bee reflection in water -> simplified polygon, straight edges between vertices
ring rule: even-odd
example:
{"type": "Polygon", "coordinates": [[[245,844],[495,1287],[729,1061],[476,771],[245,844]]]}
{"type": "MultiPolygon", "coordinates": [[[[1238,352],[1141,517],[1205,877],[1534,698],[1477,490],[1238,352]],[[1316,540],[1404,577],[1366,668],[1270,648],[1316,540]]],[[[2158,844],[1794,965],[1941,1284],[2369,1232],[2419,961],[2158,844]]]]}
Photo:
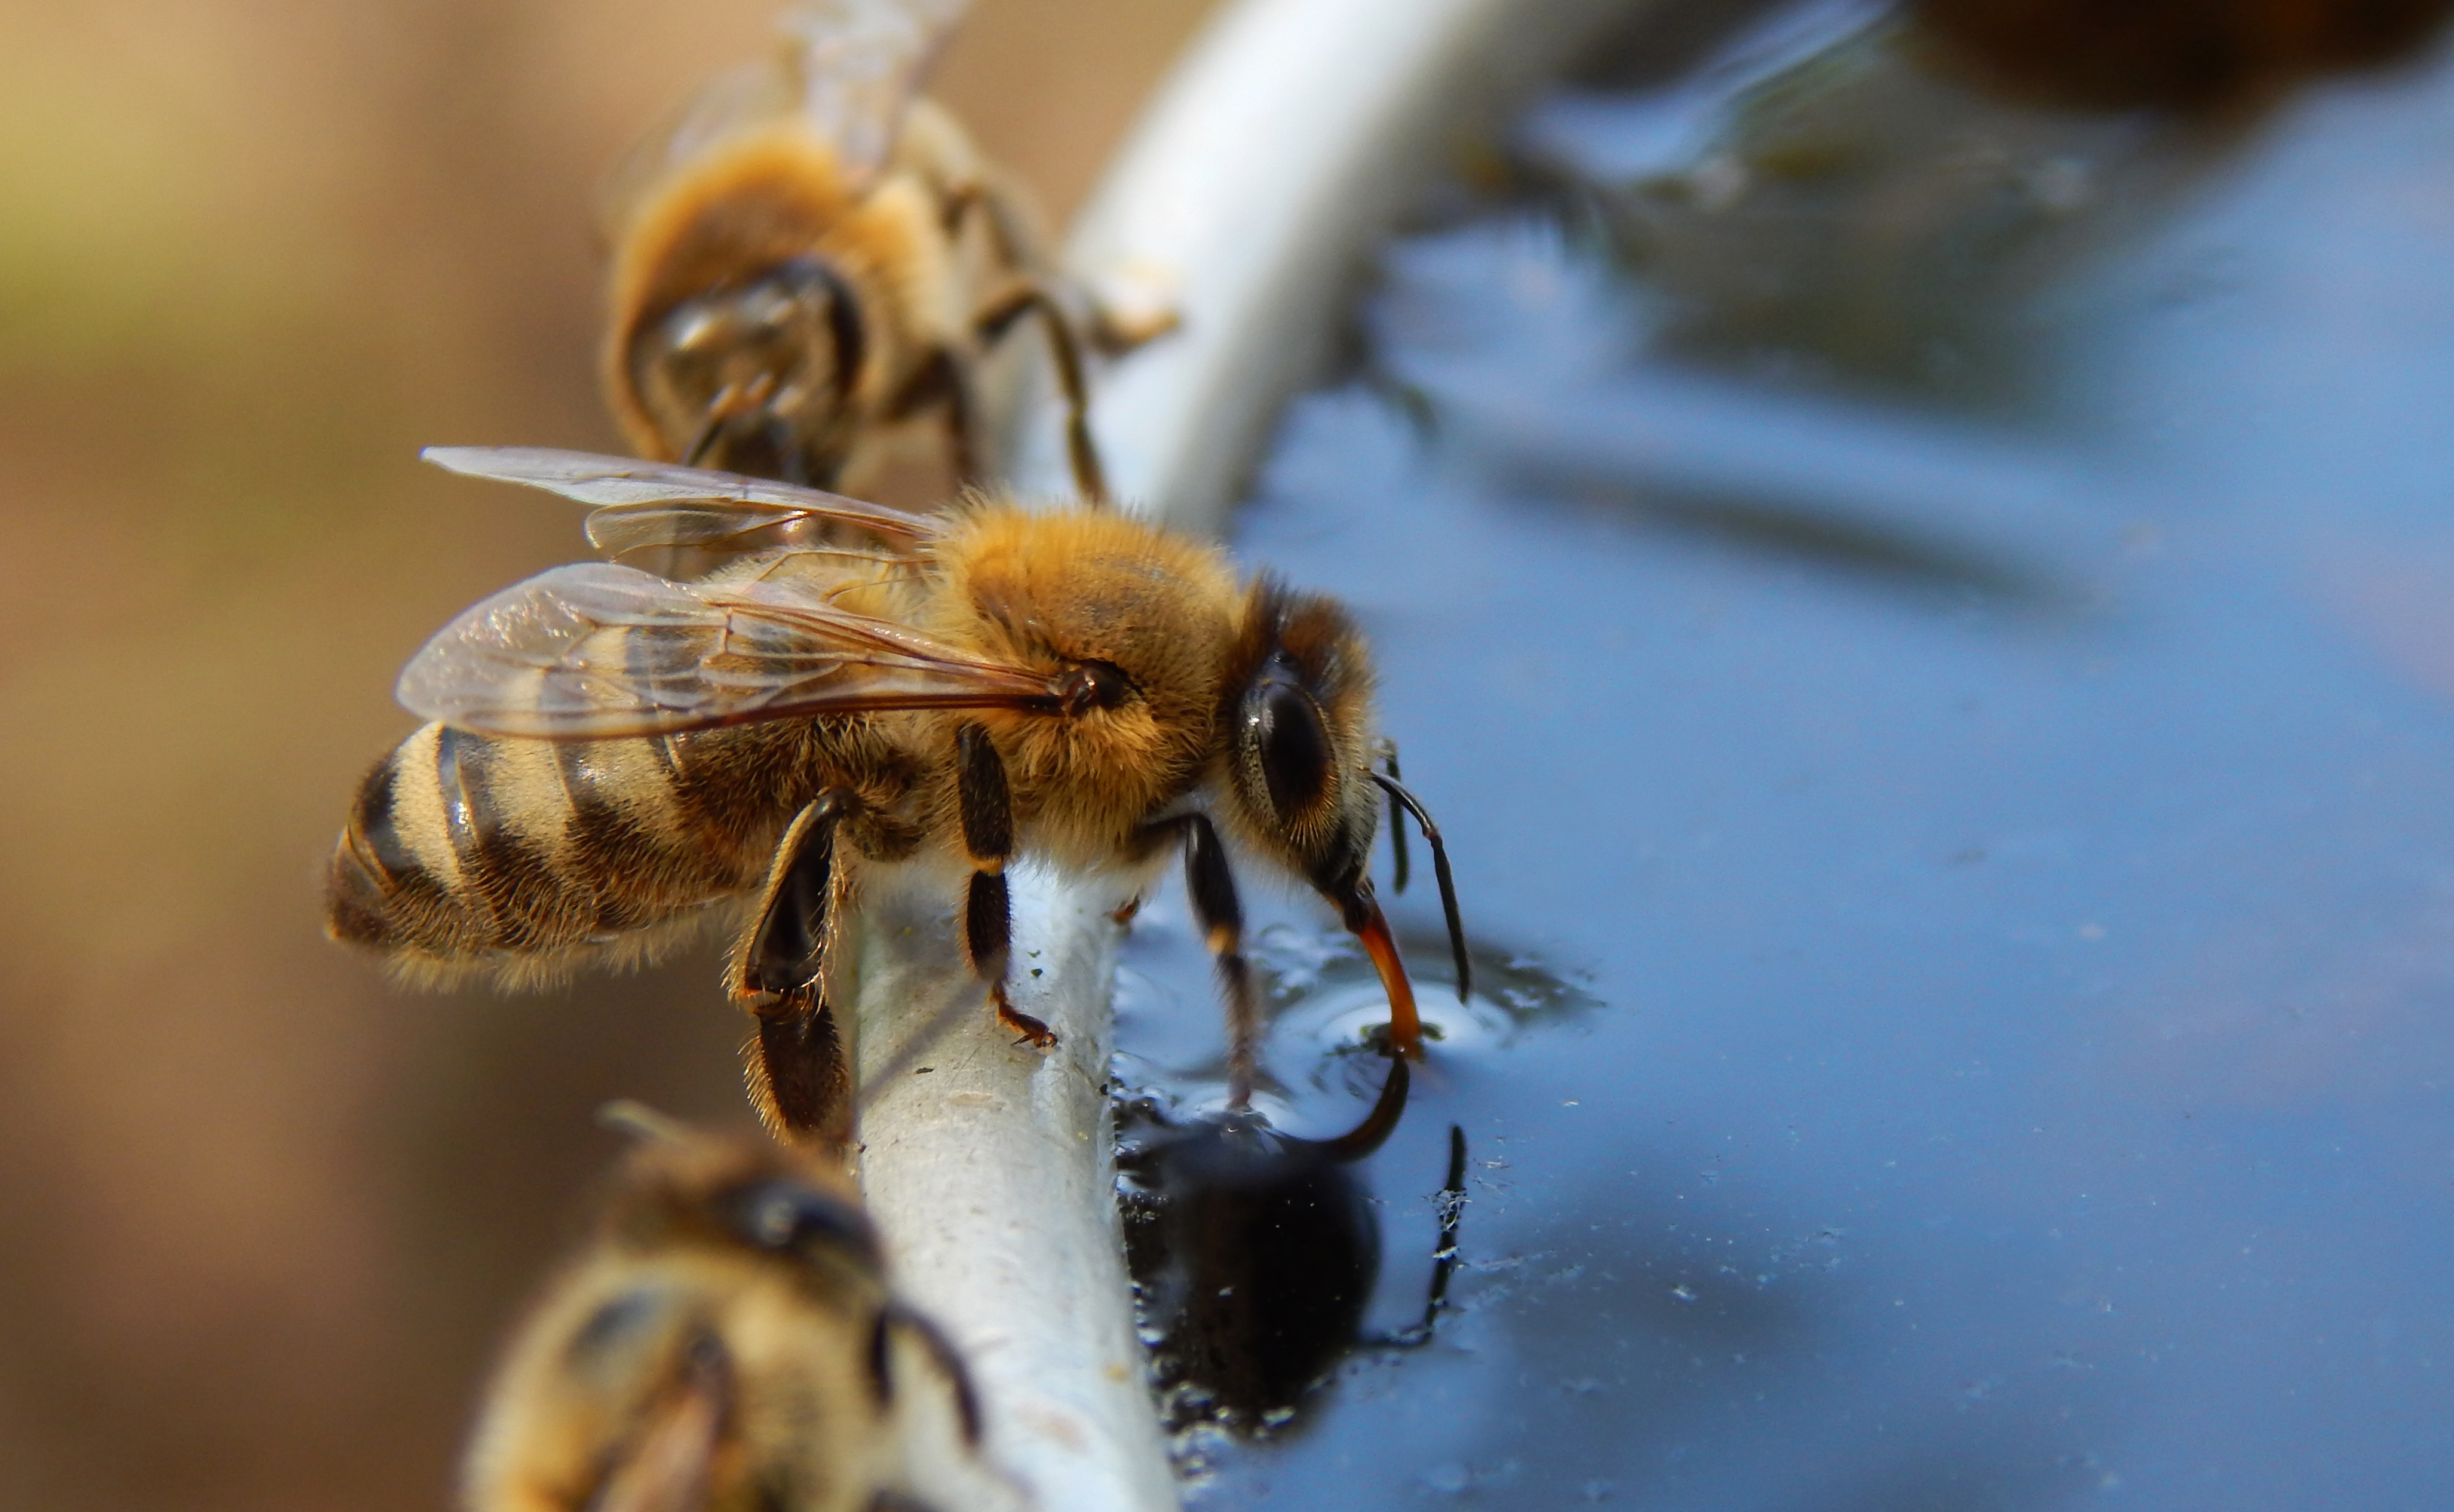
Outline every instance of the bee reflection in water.
{"type": "Polygon", "coordinates": [[[1378,1226],[1369,1196],[1353,1168],[1385,1142],[1401,1117],[1411,1081],[1406,1060],[1392,1058],[1380,1094],[1364,1120],[1336,1139],[1311,1140],[1283,1135],[1248,1111],[1161,1132],[1124,1152],[1128,1253],[1140,1296],[1146,1336],[1157,1335],[1157,1374],[1168,1397],[1171,1428],[1209,1421],[1244,1432],[1276,1429],[1291,1421],[1308,1394],[1340,1357],[1360,1343],[1409,1348],[1429,1341],[1456,1263],[1465,1160],[1463,1131],[1453,1125],[1432,1279],[1419,1323],[1368,1341],[1360,1329],[1381,1261],[1378,1226]]]}

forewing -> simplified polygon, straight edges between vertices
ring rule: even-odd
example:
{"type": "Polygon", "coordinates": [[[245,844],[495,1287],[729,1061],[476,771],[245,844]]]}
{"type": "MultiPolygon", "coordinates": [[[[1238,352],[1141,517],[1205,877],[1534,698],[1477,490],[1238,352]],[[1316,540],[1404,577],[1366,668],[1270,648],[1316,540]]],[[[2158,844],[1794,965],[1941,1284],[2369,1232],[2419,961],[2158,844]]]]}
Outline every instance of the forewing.
{"type": "Polygon", "coordinates": [[[947,32],[968,8],[969,0],[803,0],[786,10],[779,23],[787,37],[803,110],[820,134],[834,145],[855,177],[875,171],[889,156],[904,111],[947,32]]]}
{"type": "Polygon", "coordinates": [[[970,0],[802,0],[779,19],[784,44],[780,57],[721,73],[626,155],[602,188],[601,206],[609,231],[618,235],[645,196],[725,139],[797,115],[835,151],[850,184],[856,189],[886,163],[907,107],[947,32],[969,7],[970,0]]]}
{"type": "Polygon", "coordinates": [[[763,581],[714,587],[677,582],[627,567],[593,562],[555,569],[514,586],[465,612],[420,651],[401,675],[397,697],[411,712],[481,733],[553,738],[600,738],[653,735],[788,717],[915,708],[1038,708],[1058,701],[1049,678],[1026,669],[975,658],[902,624],[837,610],[789,586],[763,581]]]}
{"type": "Polygon", "coordinates": [[[655,545],[718,549],[764,532],[789,534],[792,526],[848,525],[895,539],[917,543],[935,536],[940,524],[926,517],[814,489],[711,470],[558,449],[521,447],[427,447],[421,457],[454,473],[539,488],[595,507],[586,522],[591,542],[611,554],[655,545]]]}

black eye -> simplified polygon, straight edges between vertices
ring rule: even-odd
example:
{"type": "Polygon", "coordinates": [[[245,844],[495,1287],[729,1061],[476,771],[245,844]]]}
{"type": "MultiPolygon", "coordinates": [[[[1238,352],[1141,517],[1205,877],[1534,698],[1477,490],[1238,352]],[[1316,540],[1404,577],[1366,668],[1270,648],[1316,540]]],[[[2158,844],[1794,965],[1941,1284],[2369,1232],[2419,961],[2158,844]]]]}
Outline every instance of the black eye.
{"type": "Polygon", "coordinates": [[[641,1287],[620,1294],[600,1305],[573,1336],[566,1346],[566,1360],[575,1368],[590,1368],[615,1346],[634,1341],[638,1334],[664,1316],[674,1306],[674,1299],[660,1288],[641,1287]]]}
{"type": "Polygon", "coordinates": [[[867,1218],[855,1208],[827,1194],[790,1180],[773,1179],[751,1184],[737,1191],[725,1206],[734,1231],[754,1246],[770,1251],[807,1254],[822,1251],[847,1253],[865,1260],[875,1260],[875,1238],[867,1218]]]}
{"type": "Polygon", "coordinates": [[[1295,819],[1309,811],[1321,796],[1331,774],[1331,745],[1318,710],[1312,696],[1294,681],[1275,674],[1256,687],[1246,701],[1246,736],[1258,760],[1273,808],[1282,819],[1295,819]]]}

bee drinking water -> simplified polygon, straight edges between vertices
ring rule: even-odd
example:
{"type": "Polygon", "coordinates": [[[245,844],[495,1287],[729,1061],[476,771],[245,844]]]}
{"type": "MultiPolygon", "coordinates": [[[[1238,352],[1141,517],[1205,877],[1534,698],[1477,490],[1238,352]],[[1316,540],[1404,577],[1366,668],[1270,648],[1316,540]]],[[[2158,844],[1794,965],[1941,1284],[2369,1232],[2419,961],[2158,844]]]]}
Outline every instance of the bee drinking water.
{"type": "Polygon", "coordinates": [[[967,957],[1006,1025],[1036,1043],[1054,1038],[1008,998],[1009,862],[1031,855],[1074,877],[1108,875],[1133,898],[1169,850],[1182,850],[1193,904],[1229,1000],[1237,1105],[1248,1099],[1258,998],[1241,951],[1242,917],[1228,839],[1309,884],[1368,950],[1391,1001],[1393,1050],[1419,1055],[1420,1027],[1404,968],[1366,869],[1383,799],[1407,809],[1431,840],[1463,998],[1470,976],[1447,856],[1422,807],[1380,764],[1368,650],[1341,606],[1260,576],[1240,583],[1221,552],[1116,513],[1081,508],[1040,514],[983,495],[944,515],[919,516],[783,484],[660,464],[534,449],[449,449],[427,454],[452,470],[546,488],[594,505],[590,538],[611,555],[684,548],[738,554],[705,579],[679,582],[613,562],[563,566],[470,609],[414,657],[398,686],[403,704],[429,718],[366,778],[332,863],[328,918],[334,937],[382,950],[411,974],[537,979],[593,959],[634,958],[709,916],[708,903],[754,898],[728,966],[729,990],[756,1018],[753,1093],[771,1127],[796,1137],[841,1139],[849,1129],[848,1071],[828,985],[831,940],[866,864],[911,861],[959,892],[967,957]],[[850,531],[884,544],[832,544],[850,531]]]}

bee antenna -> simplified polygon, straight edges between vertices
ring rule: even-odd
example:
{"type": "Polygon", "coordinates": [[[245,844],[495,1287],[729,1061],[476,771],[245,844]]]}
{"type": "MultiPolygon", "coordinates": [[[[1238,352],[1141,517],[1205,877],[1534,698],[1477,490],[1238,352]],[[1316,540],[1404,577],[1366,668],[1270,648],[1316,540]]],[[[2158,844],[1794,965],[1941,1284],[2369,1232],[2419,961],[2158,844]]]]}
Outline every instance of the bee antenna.
{"type": "Polygon", "coordinates": [[[694,1138],[694,1131],[684,1122],[634,1099],[619,1099],[607,1101],[596,1110],[595,1120],[601,1126],[626,1134],[641,1141],[675,1145],[689,1142],[694,1138]]]}
{"type": "Polygon", "coordinates": [[[1456,967],[1458,995],[1462,1003],[1469,996],[1471,981],[1471,966],[1454,885],[1453,875],[1441,835],[1422,804],[1391,774],[1367,768],[1368,775],[1418,823],[1431,848],[1456,967]]]}
{"type": "MultiPolygon", "coordinates": [[[[1402,895],[1410,877],[1409,852],[1403,821],[1394,796],[1391,805],[1391,846],[1393,864],[1392,895],[1402,895]]],[[[1397,747],[1394,740],[1383,738],[1377,745],[1388,776],[1394,781],[1400,778],[1397,747]]]]}

